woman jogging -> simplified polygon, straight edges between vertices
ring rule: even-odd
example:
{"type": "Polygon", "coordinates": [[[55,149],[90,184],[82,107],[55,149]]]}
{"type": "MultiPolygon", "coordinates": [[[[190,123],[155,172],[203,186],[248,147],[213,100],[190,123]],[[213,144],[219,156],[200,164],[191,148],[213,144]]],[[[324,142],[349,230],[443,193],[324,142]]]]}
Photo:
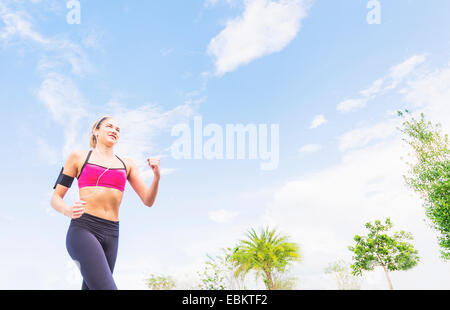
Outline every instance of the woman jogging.
{"type": "Polygon", "coordinates": [[[111,117],[104,117],[93,124],[90,140],[91,151],[75,151],[70,154],[55,184],[55,190],[50,202],[53,208],[72,219],[66,235],[66,246],[69,254],[79,267],[83,278],[82,290],[117,290],[113,277],[113,272],[118,250],[119,226],[119,209],[127,179],[145,206],[151,207],[154,203],[157,194],[160,177],[159,158],[147,158],[148,164],[152,168],[154,175],[153,181],[150,187],[146,186],[134,162],[128,158],[120,158],[114,154],[114,147],[120,138],[120,129],[117,122],[111,117]],[[75,177],[78,181],[80,199],[71,206],[66,205],[63,200],[75,177]]]}

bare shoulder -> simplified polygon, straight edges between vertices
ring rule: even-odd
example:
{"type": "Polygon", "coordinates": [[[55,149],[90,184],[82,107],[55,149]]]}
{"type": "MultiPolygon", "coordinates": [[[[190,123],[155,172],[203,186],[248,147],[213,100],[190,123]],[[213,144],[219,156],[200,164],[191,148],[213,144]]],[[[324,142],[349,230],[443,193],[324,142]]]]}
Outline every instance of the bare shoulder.
{"type": "Polygon", "coordinates": [[[80,164],[82,160],[83,157],[87,152],[79,150],[73,150],[69,155],[64,165],[64,174],[74,177],[78,175],[78,171],[80,170],[80,164]]]}
{"type": "Polygon", "coordinates": [[[87,155],[89,151],[85,150],[73,150],[71,154],[78,157],[82,157],[83,155],[87,155]]]}
{"type": "Polygon", "coordinates": [[[88,150],[75,150],[70,153],[69,158],[77,162],[87,157],[87,156],[89,152],[88,150]]]}
{"type": "Polygon", "coordinates": [[[124,162],[127,169],[127,180],[130,177],[131,173],[135,171],[136,167],[136,166],[134,162],[131,158],[127,157],[122,157],[123,162],[124,162]]]}
{"type": "Polygon", "coordinates": [[[129,157],[123,157],[122,159],[125,163],[126,166],[131,168],[136,166],[135,162],[129,157]]]}
{"type": "Polygon", "coordinates": [[[68,162],[72,164],[78,169],[80,169],[87,157],[89,152],[89,150],[75,150],[71,152],[67,161],[68,162]]]}

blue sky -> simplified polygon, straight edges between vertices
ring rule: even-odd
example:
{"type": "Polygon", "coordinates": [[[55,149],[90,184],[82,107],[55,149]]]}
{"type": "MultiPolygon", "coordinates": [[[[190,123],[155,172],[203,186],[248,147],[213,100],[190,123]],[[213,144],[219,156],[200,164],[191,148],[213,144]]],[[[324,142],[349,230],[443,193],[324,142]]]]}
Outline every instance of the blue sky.
{"type": "MultiPolygon", "coordinates": [[[[120,289],[145,289],[141,280],[146,272],[177,276],[180,288],[190,286],[208,253],[220,253],[220,248],[234,245],[250,227],[274,226],[300,245],[305,260],[293,268],[292,273],[300,279],[298,288],[336,288],[334,283],[322,270],[338,258],[351,259],[347,246],[352,244],[352,235],[363,232],[364,223],[375,218],[391,217],[397,228],[412,231],[423,259],[419,266],[408,272],[392,274],[394,285],[400,288],[448,288],[449,266],[440,261],[435,233],[426,226],[420,200],[404,185],[401,175],[407,170],[400,158],[406,151],[395,128],[399,121],[393,112],[407,107],[416,113],[424,112],[449,133],[450,65],[449,1],[437,0],[431,3],[415,0],[381,1],[381,24],[367,24],[367,1],[236,0],[156,1],[115,1],[107,4],[97,1],[80,1],[81,24],[68,24],[66,1],[44,0],[0,1],[0,98],[3,175],[1,184],[4,200],[0,219],[4,252],[0,258],[0,288],[51,289],[79,289],[81,279],[65,248],[65,235],[70,221],[52,209],[49,203],[54,182],[70,151],[89,148],[88,140],[91,124],[102,115],[113,115],[120,123],[122,135],[115,154],[133,158],[149,186],[153,176],[145,161],[145,157],[160,156],[162,172],[158,196],[154,208],[146,209],[128,184],[120,210],[121,234],[115,277],[120,289]],[[169,148],[177,138],[170,135],[175,124],[186,123],[193,129],[194,116],[201,116],[204,125],[215,124],[224,129],[227,124],[279,124],[279,162],[275,170],[260,170],[261,160],[217,160],[174,159],[169,148]]],[[[364,278],[363,288],[387,288],[384,275],[377,271],[364,278]]],[[[76,181],[64,200],[69,204],[78,199],[76,181]]],[[[260,287],[250,280],[249,286],[260,287]]]]}

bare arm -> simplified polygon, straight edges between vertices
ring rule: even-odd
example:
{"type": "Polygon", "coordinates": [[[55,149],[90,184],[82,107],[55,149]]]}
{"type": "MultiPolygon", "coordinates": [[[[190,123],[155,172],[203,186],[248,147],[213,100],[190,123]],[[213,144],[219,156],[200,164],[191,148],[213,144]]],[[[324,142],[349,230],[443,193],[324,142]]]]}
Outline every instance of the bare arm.
{"type": "Polygon", "coordinates": [[[148,159],[149,164],[152,168],[154,172],[154,177],[151,186],[148,188],[140,174],[138,169],[134,162],[129,158],[130,173],[128,178],[129,182],[135,191],[141,199],[145,206],[152,207],[155,201],[157,195],[160,177],[159,170],[159,159],[152,159],[148,159]]]}
{"type": "MultiPolygon", "coordinates": [[[[57,211],[61,213],[66,216],[68,216],[68,212],[70,208],[71,207],[64,203],[63,197],[62,199],[60,195],[61,194],[57,194],[55,189],[55,193],[52,196],[50,203],[53,208],[57,211]]],[[[67,188],[63,191],[67,192],[67,188]]],[[[65,194],[66,193],[62,194],[65,195],[65,194]]]]}
{"type": "Polygon", "coordinates": [[[150,187],[146,190],[144,198],[144,204],[145,204],[150,207],[153,205],[157,195],[159,183],[159,178],[154,177],[154,178],[150,187]]]}
{"type": "MultiPolygon", "coordinates": [[[[83,202],[76,202],[72,207],[66,204],[63,199],[67,192],[68,188],[59,184],[58,184],[55,189],[50,201],[51,206],[57,211],[68,217],[73,218],[79,217],[82,209],[81,206],[83,202]]],[[[76,164],[79,158],[79,154],[80,153],[76,152],[71,153],[64,166],[63,173],[68,176],[74,177],[77,175],[78,169],[76,164]]]]}

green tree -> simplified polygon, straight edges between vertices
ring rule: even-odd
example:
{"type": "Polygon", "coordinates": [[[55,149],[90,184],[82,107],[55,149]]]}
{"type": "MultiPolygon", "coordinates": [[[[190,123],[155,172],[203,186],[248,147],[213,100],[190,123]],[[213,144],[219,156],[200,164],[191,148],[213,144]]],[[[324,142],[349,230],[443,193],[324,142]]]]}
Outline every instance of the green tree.
{"type": "Polygon", "coordinates": [[[404,135],[403,140],[409,144],[413,151],[412,157],[415,159],[413,163],[407,162],[410,168],[408,176],[404,176],[406,183],[421,196],[426,213],[430,221],[430,226],[436,230],[439,234],[438,238],[441,249],[441,257],[450,261],[450,150],[448,136],[441,133],[441,124],[433,125],[430,121],[426,121],[423,113],[421,113],[419,121],[415,119],[407,109],[405,113],[398,111],[399,116],[403,117],[404,121],[400,130],[404,135]]]}
{"type": "Polygon", "coordinates": [[[373,224],[369,222],[364,226],[370,231],[367,237],[355,235],[354,240],[357,244],[353,247],[348,247],[354,254],[353,258],[354,262],[351,266],[353,275],[360,276],[363,271],[372,271],[376,266],[381,266],[384,271],[391,291],[393,287],[388,271],[407,270],[417,265],[420,259],[418,255],[418,251],[414,249],[414,246],[406,241],[413,240],[412,234],[404,231],[396,232],[392,236],[388,236],[385,232],[392,228],[393,224],[391,223],[390,218],[387,218],[384,226],[378,219],[373,224]]]}
{"type": "Polygon", "coordinates": [[[273,277],[274,271],[285,272],[288,264],[294,261],[300,261],[299,249],[298,245],[287,241],[289,237],[277,235],[275,229],[270,231],[266,228],[261,230],[260,236],[251,228],[247,233],[248,240],[241,240],[234,250],[229,260],[235,265],[235,275],[247,274],[251,270],[255,271],[257,277],[262,276],[267,289],[271,290],[275,289],[275,285],[273,277]]]}
{"type": "Polygon", "coordinates": [[[154,290],[169,290],[174,289],[176,285],[174,280],[170,276],[166,276],[150,274],[148,278],[145,279],[146,286],[151,289],[154,290]]]}

